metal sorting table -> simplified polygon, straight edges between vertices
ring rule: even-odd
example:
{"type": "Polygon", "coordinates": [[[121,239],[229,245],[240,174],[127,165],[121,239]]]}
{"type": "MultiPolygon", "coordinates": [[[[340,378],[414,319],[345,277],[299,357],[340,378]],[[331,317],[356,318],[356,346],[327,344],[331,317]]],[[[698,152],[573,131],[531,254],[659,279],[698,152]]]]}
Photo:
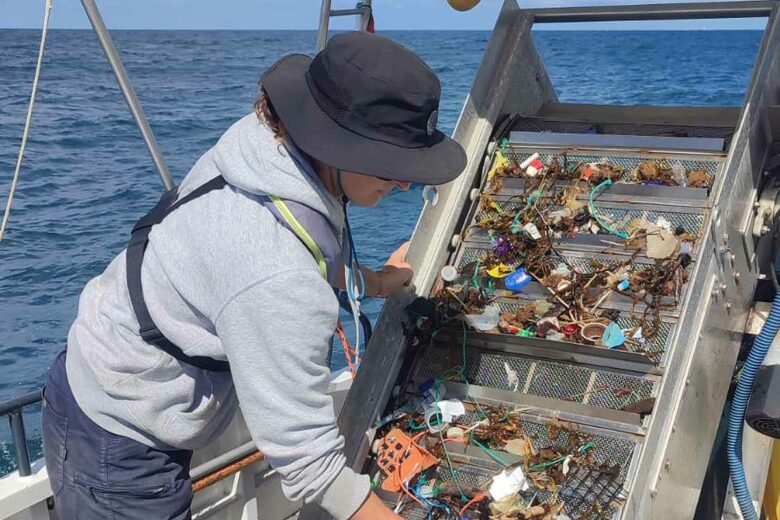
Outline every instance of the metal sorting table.
{"type": "MultiPolygon", "coordinates": [[[[593,442],[592,453],[596,466],[573,468],[553,497],[549,491],[532,487],[522,495],[529,500],[563,502],[565,514],[572,518],[619,518],[622,506],[630,491],[649,418],[623,409],[631,404],[656,398],[666,366],[665,352],[671,340],[689,286],[684,285],[678,298],[666,297],[657,334],[647,341],[643,352],[630,348],[613,350],[587,345],[493,332],[468,331],[465,338],[455,333],[438,337],[432,345],[420,348],[411,366],[410,381],[420,383],[455,367],[461,368],[469,383],[446,382],[446,397],[523,410],[521,422],[524,435],[531,439],[536,450],[567,446],[569,434],[583,435],[593,442]],[[517,374],[519,380],[514,386],[507,383],[508,368],[517,374]],[[552,422],[566,426],[551,433],[547,426],[552,422]],[[610,389],[629,389],[618,394],[610,389]]],[[[723,139],[700,140],[686,151],[684,138],[668,149],[620,147],[620,136],[604,136],[605,147],[597,147],[600,135],[590,135],[582,146],[552,146],[549,125],[526,120],[520,124],[524,132],[511,134],[522,141],[510,140],[504,155],[518,164],[536,152],[546,165],[550,159],[565,152],[569,161],[591,163],[606,160],[625,169],[626,175],[599,195],[596,204],[601,215],[615,223],[642,218],[654,223],[660,217],[691,234],[700,236],[710,207],[709,188],[632,184],[629,175],[643,161],[660,160],[682,164],[686,170],[705,170],[711,181],[719,174],[726,155],[722,151],[723,139]],[[533,130],[539,130],[539,144],[533,144],[533,130]],[[701,143],[713,149],[701,150],[701,143]]],[[[629,260],[633,253],[622,246],[622,240],[610,235],[580,232],[553,241],[562,261],[587,273],[593,258],[606,265],[629,260]]],[[[484,488],[503,467],[472,446],[450,450],[454,473],[443,459],[432,473],[442,483],[456,478],[462,484],[484,488]]],[[[474,225],[485,215],[481,197],[474,193],[459,243],[448,262],[459,270],[485,257],[491,248],[492,238],[486,230],[474,225]]],[[[525,204],[517,197],[525,193],[525,178],[504,178],[500,191],[491,194],[492,202],[504,212],[518,211],[525,204]]],[[[619,311],[618,325],[625,330],[637,326],[643,307],[615,292],[600,307],[619,311]]],[[[551,295],[535,280],[515,297],[496,300],[502,312],[551,295]]],[[[400,512],[407,519],[424,519],[428,512],[412,502],[400,512]]],[[[633,264],[654,264],[641,251],[634,256],[633,264]]],[[[388,503],[396,504],[398,496],[381,492],[388,503]]],[[[648,138],[648,143],[668,143],[668,139],[648,138]]],[[[690,255],[695,263],[699,245],[698,240],[690,255]]],[[[634,136],[625,143],[635,146],[642,138],[634,136]]],[[[480,417],[473,413],[465,422],[477,422],[480,417]]],[[[513,455],[500,451],[496,452],[512,461],[513,455]]],[[[701,132],[706,137],[725,137],[701,132]]],[[[483,179],[482,191],[488,183],[483,179]]]]}

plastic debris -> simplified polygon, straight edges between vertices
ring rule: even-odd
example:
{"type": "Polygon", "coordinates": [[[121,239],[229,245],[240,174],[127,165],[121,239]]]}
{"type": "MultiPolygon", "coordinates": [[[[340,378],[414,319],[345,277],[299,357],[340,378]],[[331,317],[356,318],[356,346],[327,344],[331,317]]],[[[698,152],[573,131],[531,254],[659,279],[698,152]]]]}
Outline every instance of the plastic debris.
{"type": "Polygon", "coordinates": [[[534,332],[526,329],[521,329],[517,334],[518,336],[525,337],[535,337],[536,335],[534,332]]]}
{"type": "Polygon", "coordinates": [[[614,322],[610,322],[605,329],[602,336],[602,342],[605,347],[612,349],[619,347],[625,343],[625,337],[621,328],[614,322]]]}
{"type": "Polygon", "coordinates": [[[437,433],[444,430],[449,423],[455,418],[464,415],[466,411],[462,402],[456,399],[450,399],[438,401],[427,407],[424,414],[427,427],[433,433],[437,433]],[[435,424],[434,420],[438,421],[435,424]]]}
{"type": "Polygon", "coordinates": [[[486,306],[482,314],[468,314],[464,315],[467,324],[481,331],[487,331],[496,328],[499,322],[500,316],[500,309],[496,306],[486,306]]]}
{"type": "Polygon", "coordinates": [[[568,474],[570,470],[570,465],[572,457],[573,456],[569,455],[563,460],[562,465],[562,471],[564,475],[568,475],[568,474]]]}
{"type": "Polygon", "coordinates": [[[508,276],[504,279],[504,284],[507,289],[514,292],[518,292],[526,286],[532,281],[532,277],[528,275],[524,268],[520,268],[513,273],[508,276]]]}
{"type": "Polygon", "coordinates": [[[603,336],[606,329],[606,325],[602,323],[596,322],[592,322],[594,323],[589,323],[583,326],[580,333],[583,338],[587,341],[593,344],[600,344],[603,336]]]}
{"type": "Polygon", "coordinates": [[[504,278],[514,272],[513,268],[509,267],[502,263],[497,264],[499,265],[487,270],[487,272],[491,277],[499,279],[504,278]]]}
{"type": "Polygon", "coordinates": [[[505,470],[494,476],[488,492],[494,500],[498,501],[516,494],[521,491],[525,491],[529,489],[529,485],[524,473],[522,467],[517,467],[511,470],[505,470]]]}
{"type": "Polygon", "coordinates": [[[532,238],[535,240],[539,240],[542,236],[535,224],[529,222],[529,223],[525,224],[522,229],[532,238]]]}
{"type": "Polygon", "coordinates": [[[642,339],[643,339],[643,331],[642,327],[638,327],[636,331],[633,333],[632,338],[637,340],[642,339]]]}
{"type": "Polygon", "coordinates": [[[668,220],[663,217],[659,217],[656,221],[656,226],[657,226],[667,231],[671,232],[672,230],[671,224],[668,220]]]}
{"type": "Polygon", "coordinates": [[[407,482],[426,469],[437,463],[438,459],[432,455],[428,451],[416,444],[401,430],[396,428],[391,430],[381,441],[378,447],[377,465],[386,476],[381,486],[385,491],[400,492],[402,483],[407,482]]]}
{"type": "Polygon", "coordinates": [[[526,175],[530,177],[534,177],[541,171],[544,166],[542,162],[538,153],[534,153],[528,158],[520,164],[520,168],[525,171],[526,175]]]}
{"type": "Polygon", "coordinates": [[[506,373],[508,386],[514,390],[512,391],[517,391],[519,384],[519,376],[517,371],[511,368],[507,362],[504,362],[504,368],[506,373]]]}
{"type": "Polygon", "coordinates": [[[458,276],[458,272],[456,268],[451,265],[447,265],[442,268],[440,273],[442,278],[445,282],[453,282],[458,276]]]}
{"type": "Polygon", "coordinates": [[[546,317],[539,320],[536,325],[536,332],[539,337],[543,337],[547,336],[549,331],[556,331],[556,332],[560,330],[560,323],[556,317],[546,317]]]}
{"type": "Polygon", "coordinates": [[[682,187],[686,187],[688,183],[686,175],[686,170],[683,164],[679,161],[675,161],[671,166],[672,170],[672,178],[676,183],[678,185],[682,187]]]}
{"type": "Polygon", "coordinates": [[[630,286],[630,282],[627,280],[622,280],[617,284],[617,289],[622,292],[628,290],[630,286]]]}
{"type": "Polygon", "coordinates": [[[564,336],[561,332],[553,330],[549,331],[548,331],[545,337],[549,340],[556,341],[563,341],[565,337],[564,336]]]}
{"type": "Polygon", "coordinates": [[[651,223],[645,220],[641,220],[638,225],[645,232],[647,245],[647,255],[649,258],[662,259],[673,257],[679,249],[680,241],[671,231],[657,225],[651,223]]]}
{"type": "Polygon", "coordinates": [[[693,250],[693,243],[685,241],[680,243],[680,254],[684,254],[691,255],[693,250]]]}

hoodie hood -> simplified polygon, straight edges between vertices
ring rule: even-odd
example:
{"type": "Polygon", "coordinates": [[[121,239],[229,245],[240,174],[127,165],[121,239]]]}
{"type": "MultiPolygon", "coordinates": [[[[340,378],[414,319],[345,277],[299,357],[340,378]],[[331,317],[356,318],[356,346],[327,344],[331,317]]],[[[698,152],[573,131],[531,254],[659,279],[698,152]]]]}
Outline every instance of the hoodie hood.
{"type": "MultiPolygon", "coordinates": [[[[338,200],[328,192],[302,153],[289,141],[282,143],[277,140],[270,129],[260,122],[255,114],[251,113],[238,121],[227,130],[217,143],[192,170],[204,170],[210,173],[193,171],[187,179],[200,184],[218,174],[222,175],[230,185],[250,193],[261,195],[273,195],[285,200],[300,203],[326,216],[335,229],[342,230],[344,222],[344,213],[338,200]]],[[[192,190],[194,186],[182,186],[182,193],[192,190]]]]}

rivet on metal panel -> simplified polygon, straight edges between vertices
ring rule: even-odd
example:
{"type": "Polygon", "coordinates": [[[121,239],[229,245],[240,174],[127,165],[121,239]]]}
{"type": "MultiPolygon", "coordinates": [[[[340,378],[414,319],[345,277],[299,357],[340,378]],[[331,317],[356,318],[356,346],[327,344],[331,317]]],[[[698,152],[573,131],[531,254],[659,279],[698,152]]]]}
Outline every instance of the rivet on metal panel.
{"type": "Polygon", "coordinates": [[[675,433],[676,431],[676,425],[671,427],[673,428],[671,429],[672,433],[675,433]]]}
{"type": "Polygon", "coordinates": [[[726,302],[725,305],[725,307],[728,313],[731,310],[732,306],[733,305],[729,302],[726,302]]]}
{"type": "Polygon", "coordinates": [[[473,188],[470,193],[470,200],[473,201],[477,199],[479,197],[480,193],[480,189],[478,188],[473,188]]]}
{"type": "Polygon", "coordinates": [[[690,379],[688,378],[686,378],[685,385],[688,386],[690,385],[690,379]]]}
{"type": "Polygon", "coordinates": [[[461,236],[460,234],[456,234],[452,237],[450,245],[454,249],[455,249],[460,245],[461,241],[461,236]]]}
{"type": "Polygon", "coordinates": [[[651,497],[654,498],[657,496],[657,490],[653,489],[650,493],[651,497]]]}
{"type": "Polygon", "coordinates": [[[727,285],[723,283],[720,284],[720,289],[721,293],[725,295],[727,289],[727,285]]]}
{"type": "Polygon", "coordinates": [[[736,283],[739,284],[741,276],[741,273],[735,271],[733,276],[736,283]]]}
{"type": "Polygon", "coordinates": [[[668,458],[665,462],[664,467],[667,472],[669,472],[671,468],[671,462],[668,458]]]}

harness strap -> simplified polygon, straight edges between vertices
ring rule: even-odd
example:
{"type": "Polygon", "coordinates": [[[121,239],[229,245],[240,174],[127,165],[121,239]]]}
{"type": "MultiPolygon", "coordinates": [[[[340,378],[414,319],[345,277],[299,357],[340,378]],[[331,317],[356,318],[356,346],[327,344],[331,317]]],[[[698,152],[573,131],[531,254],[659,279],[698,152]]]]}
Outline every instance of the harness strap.
{"type": "MultiPolygon", "coordinates": [[[[127,282],[131,303],[139,325],[139,334],[145,342],[156,346],[176,359],[180,361],[205,370],[217,372],[230,372],[229,362],[202,356],[189,356],[166,337],[153,321],[145,301],[141,277],[143,260],[149,240],[149,235],[154,225],[158,224],[168,215],[183,205],[212,191],[224,188],[228,183],[222,176],[218,176],[200,186],[176,202],[178,194],[176,187],[164,193],[156,205],[136,223],[131,232],[131,237],[126,253],[126,262],[127,282]]],[[[319,273],[328,280],[328,263],[320,247],[282,199],[274,196],[269,196],[270,203],[265,207],[277,209],[271,213],[298,237],[311,253],[317,263],[319,273]]]]}
{"type": "Polygon", "coordinates": [[[177,189],[174,188],[165,192],[153,209],[138,221],[131,232],[131,237],[126,253],[126,265],[128,289],[132,306],[139,324],[139,333],[144,341],[156,346],[176,359],[202,369],[217,372],[226,372],[230,370],[228,362],[204,356],[190,356],[186,354],[163,334],[153,321],[145,301],[141,277],[143,260],[149,240],[149,235],[153,226],[159,223],[169,214],[182,205],[211,191],[222,188],[227,184],[224,178],[219,176],[199,187],[176,203],[177,189]]]}
{"type": "Polygon", "coordinates": [[[317,263],[320,274],[327,282],[328,274],[327,263],[321,249],[305,228],[299,222],[284,202],[283,200],[275,196],[269,196],[274,205],[292,230],[303,244],[307,247],[317,263]]]}

